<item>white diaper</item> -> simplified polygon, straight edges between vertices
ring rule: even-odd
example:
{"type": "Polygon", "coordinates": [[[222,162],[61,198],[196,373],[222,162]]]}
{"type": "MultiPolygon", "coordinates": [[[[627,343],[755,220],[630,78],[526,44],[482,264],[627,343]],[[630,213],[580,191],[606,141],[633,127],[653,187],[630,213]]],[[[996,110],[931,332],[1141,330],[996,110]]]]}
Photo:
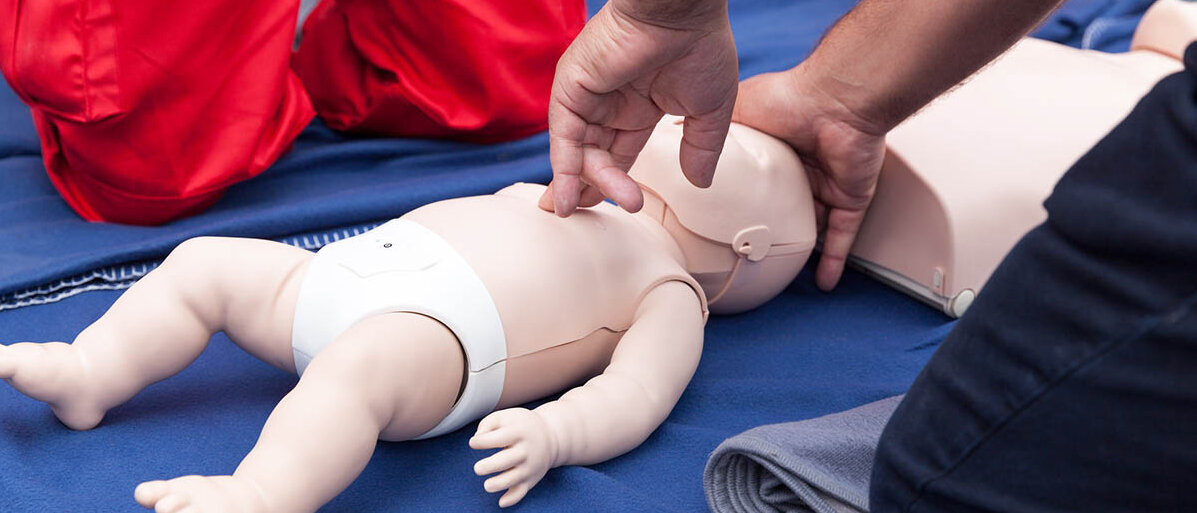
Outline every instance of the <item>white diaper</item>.
{"type": "Polygon", "coordinates": [[[458,253],[439,235],[412,221],[395,219],[369,232],[324,246],[312,259],[301,287],[295,312],[292,341],[296,370],[301,374],[317,353],[360,320],[380,313],[413,312],[433,318],[451,329],[462,346],[468,370],[461,396],[445,419],[419,438],[428,438],[450,432],[493,411],[500,397],[505,377],[506,341],[498,311],[480,278],[458,253]]]}

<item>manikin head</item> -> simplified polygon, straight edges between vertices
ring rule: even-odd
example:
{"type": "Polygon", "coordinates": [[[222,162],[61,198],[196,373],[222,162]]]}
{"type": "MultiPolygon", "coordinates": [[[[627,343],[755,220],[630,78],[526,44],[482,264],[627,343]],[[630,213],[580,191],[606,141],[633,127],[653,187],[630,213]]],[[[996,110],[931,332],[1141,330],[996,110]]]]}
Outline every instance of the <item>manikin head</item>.
{"type": "Polygon", "coordinates": [[[687,271],[699,282],[708,298],[710,311],[717,313],[738,313],[757,307],[780,293],[800,271],[815,245],[816,229],[812,195],[799,157],[786,143],[746,126],[732,124],[711,187],[704,189],[692,185],[682,174],[678,157],[682,133],[681,118],[667,116],[659,124],[628,174],[642,186],[646,202],[641,213],[662,224],[681,248],[687,271]]]}

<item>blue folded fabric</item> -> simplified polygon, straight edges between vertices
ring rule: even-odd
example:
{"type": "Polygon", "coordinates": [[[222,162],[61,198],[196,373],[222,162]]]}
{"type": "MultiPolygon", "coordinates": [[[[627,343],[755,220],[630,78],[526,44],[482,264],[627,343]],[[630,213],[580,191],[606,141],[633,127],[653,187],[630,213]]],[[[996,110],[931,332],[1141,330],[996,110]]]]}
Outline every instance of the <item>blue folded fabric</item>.
{"type": "Polygon", "coordinates": [[[867,513],[870,478],[875,450],[884,427],[903,397],[894,396],[841,412],[810,420],[761,426],[735,436],[721,443],[711,455],[704,473],[704,485],[711,510],[716,513],[807,511],[818,513],[867,513]]]}
{"type": "Polygon", "coordinates": [[[1078,48],[1112,52],[1126,52],[1129,48],[1133,34],[1144,12],[1153,4],[1155,0],[1071,0],[1065,4],[1031,35],[1036,37],[1057,42],[1078,48]]]}

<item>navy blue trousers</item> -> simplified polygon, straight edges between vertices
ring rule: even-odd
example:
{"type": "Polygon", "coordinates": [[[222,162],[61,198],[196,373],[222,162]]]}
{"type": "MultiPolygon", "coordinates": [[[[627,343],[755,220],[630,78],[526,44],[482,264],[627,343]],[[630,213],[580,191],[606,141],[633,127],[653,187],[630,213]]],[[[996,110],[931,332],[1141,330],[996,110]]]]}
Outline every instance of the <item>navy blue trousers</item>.
{"type": "Polygon", "coordinates": [[[1045,203],[1049,220],[1026,235],[1005,259],[911,387],[881,436],[873,471],[870,503],[872,512],[1197,512],[1197,43],[1186,51],[1184,71],[1161,81],[1116,128],[1070,169],[1045,203]]]}

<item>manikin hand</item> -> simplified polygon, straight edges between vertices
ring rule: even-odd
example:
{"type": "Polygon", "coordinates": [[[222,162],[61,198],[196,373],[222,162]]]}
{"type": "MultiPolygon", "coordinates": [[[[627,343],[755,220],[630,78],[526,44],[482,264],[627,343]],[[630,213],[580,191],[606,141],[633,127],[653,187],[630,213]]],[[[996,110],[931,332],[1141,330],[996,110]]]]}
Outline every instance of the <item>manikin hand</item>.
{"type": "Polygon", "coordinates": [[[642,192],[626,174],[658,121],[666,113],[685,116],[685,133],[680,152],[681,168],[694,185],[709,186],[728,130],[735,97],[738,68],[735,47],[728,22],[726,0],[611,0],[588,23],[558,62],[549,107],[550,158],[554,174],[553,182],[540,201],[540,207],[568,217],[578,206],[593,206],[607,196],[631,213],[643,207],[642,192]]]}
{"type": "Polygon", "coordinates": [[[855,114],[832,95],[804,80],[802,65],[786,71],[755,76],[741,83],[733,119],[784,140],[793,146],[802,158],[814,196],[819,230],[823,240],[822,255],[816,271],[816,283],[821,290],[832,290],[841,277],[846,259],[874,194],[885,152],[884,128],[855,114]]]}
{"type": "Polygon", "coordinates": [[[468,441],[471,448],[479,450],[502,448],[498,452],[477,462],[474,467],[475,473],[480,476],[501,473],[484,481],[484,489],[491,493],[507,490],[499,499],[499,507],[509,507],[519,502],[533,486],[541,480],[552,465],[554,458],[554,445],[551,433],[543,418],[537,413],[523,408],[510,408],[492,413],[480,421],[476,434],[468,441]]]}

